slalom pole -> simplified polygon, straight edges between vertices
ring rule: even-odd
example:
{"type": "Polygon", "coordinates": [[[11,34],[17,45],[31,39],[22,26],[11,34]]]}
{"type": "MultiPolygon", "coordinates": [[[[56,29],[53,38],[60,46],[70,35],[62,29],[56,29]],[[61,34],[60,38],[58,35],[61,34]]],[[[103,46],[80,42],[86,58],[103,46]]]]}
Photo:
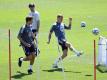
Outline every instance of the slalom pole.
{"type": "Polygon", "coordinates": [[[94,80],[96,80],[96,40],[94,40],[94,80]]]}
{"type": "Polygon", "coordinates": [[[8,31],[9,43],[8,45],[9,49],[8,54],[9,52],[9,80],[11,80],[11,40],[10,42],[11,38],[10,40],[11,35],[10,32],[10,28],[8,31]]]}

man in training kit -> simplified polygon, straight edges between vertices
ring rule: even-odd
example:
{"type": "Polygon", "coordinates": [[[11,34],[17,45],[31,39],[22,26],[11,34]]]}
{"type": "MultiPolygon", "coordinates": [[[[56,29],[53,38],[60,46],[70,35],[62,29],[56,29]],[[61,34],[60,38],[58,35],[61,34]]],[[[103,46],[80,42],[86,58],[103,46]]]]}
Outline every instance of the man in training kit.
{"type": "Polygon", "coordinates": [[[31,12],[30,11],[29,16],[32,16],[33,18],[32,26],[31,29],[34,34],[36,39],[36,43],[35,48],[36,46],[36,51],[39,53],[40,52],[38,48],[38,36],[40,24],[40,17],[39,12],[35,10],[35,5],[30,3],[29,6],[28,6],[31,12]]]}
{"type": "Polygon", "coordinates": [[[35,37],[31,30],[31,27],[30,29],[33,19],[31,16],[27,16],[29,17],[26,17],[26,24],[22,27],[21,28],[18,35],[18,38],[25,53],[26,57],[22,58],[24,57],[20,57],[18,62],[18,66],[21,67],[22,66],[22,62],[25,61],[30,61],[30,65],[28,70],[28,74],[32,74],[33,70],[32,69],[33,63],[34,65],[35,55],[36,53],[34,45],[35,45],[34,40],[33,40],[35,37]]]}
{"type": "Polygon", "coordinates": [[[70,30],[71,30],[71,24],[72,26],[71,22],[72,24],[72,18],[69,18],[69,24],[67,27],[63,22],[62,24],[63,18],[64,17],[60,14],[58,15],[57,16],[57,20],[52,26],[50,30],[50,32],[48,38],[48,43],[47,41],[48,45],[50,42],[52,33],[54,32],[56,37],[57,37],[58,43],[62,48],[63,53],[62,56],[61,56],[56,60],[55,61],[53,65],[53,68],[58,68],[58,62],[59,62],[65,58],[67,56],[68,52],[68,48],[72,51],[78,56],[79,56],[83,53],[78,51],[68,42],[67,41],[65,37],[65,30],[64,32],[65,29],[70,30]]]}

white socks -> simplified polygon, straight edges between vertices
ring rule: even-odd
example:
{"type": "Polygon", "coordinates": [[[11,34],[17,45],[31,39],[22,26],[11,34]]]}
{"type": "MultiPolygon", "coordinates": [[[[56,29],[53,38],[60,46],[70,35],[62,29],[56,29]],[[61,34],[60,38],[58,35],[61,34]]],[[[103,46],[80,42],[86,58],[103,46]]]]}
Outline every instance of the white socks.
{"type": "Polygon", "coordinates": [[[23,61],[23,58],[20,58],[21,61],[23,61]]]}
{"type": "Polygon", "coordinates": [[[78,55],[79,54],[79,50],[78,52],[74,47],[70,47],[72,48],[69,50],[71,50],[76,54],[78,55]]]}
{"type": "Polygon", "coordinates": [[[57,65],[58,63],[59,61],[60,63],[60,58],[59,58],[55,60],[54,64],[57,65]]]}
{"type": "Polygon", "coordinates": [[[73,49],[73,52],[78,55],[79,53],[80,52],[75,49],[73,49]]]}
{"type": "MultiPolygon", "coordinates": [[[[32,69],[32,65],[29,65],[29,69],[32,69]]],[[[20,58],[21,61],[23,61],[23,58],[20,58]]]]}

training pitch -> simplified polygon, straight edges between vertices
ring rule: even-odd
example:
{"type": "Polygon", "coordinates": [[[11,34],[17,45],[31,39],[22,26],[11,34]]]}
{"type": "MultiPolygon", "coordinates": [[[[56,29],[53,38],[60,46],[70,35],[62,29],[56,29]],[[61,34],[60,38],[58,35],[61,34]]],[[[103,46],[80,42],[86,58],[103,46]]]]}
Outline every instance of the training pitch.
{"type": "MultiPolygon", "coordinates": [[[[9,59],[8,52],[8,29],[12,30],[11,31],[11,58],[12,64],[11,62],[12,68],[11,79],[14,80],[64,80],[65,77],[65,80],[94,80],[94,53],[93,40],[95,39],[97,44],[100,35],[107,37],[107,0],[0,0],[0,80],[9,80],[9,64],[8,57],[9,59]],[[17,35],[20,28],[25,22],[24,20],[29,11],[28,6],[27,8],[28,3],[32,3],[30,2],[36,3],[37,10],[40,12],[41,21],[41,25],[39,35],[39,47],[41,51],[40,55],[39,55],[38,59],[35,60],[35,63],[33,67],[34,72],[32,75],[28,75],[27,72],[28,66],[28,62],[24,62],[21,68],[19,68],[17,64],[19,56],[24,56],[24,53],[21,47],[19,47],[19,42],[17,38],[17,35]],[[46,44],[48,37],[48,33],[52,23],[56,21],[56,15],[61,12],[64,16],[64,21],[67,25],[68,23],[68,17],[72,17],[73,19],[72,26],[72,30],[68,31],[66,31],[66,36],[67,40],[73,44],[73,46],[79,50],[83,50],[85,54],[80,57],[76,57],[73,53],[69,51],[68,57],[63,61],[64,69],[64,75],[61,70],[62,69],[52,69],[52,65],[55,59],[59,56],[58,53],[56,40],[54,35],[52,37],[50,45],[46,44]],[[96,27],[100,29],[100,34],[96,36],[92,34],[92,30],[95,26],[96,27]],[[81,21],[85,21],[88,25],[85,27],[80,27],[81,21]]],[[[106,80],[107,78],[107,73],[101,73],[98,71],[96,71],[97,75],[96,73],[97,80],[106,80]]],[[[96,44],[97,51],[95,52],[98,52],[98,46],[96,44]]]]}

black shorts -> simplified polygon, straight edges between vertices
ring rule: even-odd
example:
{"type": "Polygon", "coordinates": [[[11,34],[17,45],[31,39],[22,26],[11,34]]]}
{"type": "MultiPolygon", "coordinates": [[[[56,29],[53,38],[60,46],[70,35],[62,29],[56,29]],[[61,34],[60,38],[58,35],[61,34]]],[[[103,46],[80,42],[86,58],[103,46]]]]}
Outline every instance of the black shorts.
{"type": "Polygon", "coordinates": [[[63,51],[66,49],[67,51],[68,47],[66,45],[66,41],[62,41],[64,40],[60,41],[59,40],[59,44],[62,48],[62,52],[63,51]]]}
{"type": "Polygon", "coordinates": [[[34,45],[31,45],[31,47],[22,46],[26,56],[28,56],[32,54],[34,52],[36,52],[34,45]]]}

